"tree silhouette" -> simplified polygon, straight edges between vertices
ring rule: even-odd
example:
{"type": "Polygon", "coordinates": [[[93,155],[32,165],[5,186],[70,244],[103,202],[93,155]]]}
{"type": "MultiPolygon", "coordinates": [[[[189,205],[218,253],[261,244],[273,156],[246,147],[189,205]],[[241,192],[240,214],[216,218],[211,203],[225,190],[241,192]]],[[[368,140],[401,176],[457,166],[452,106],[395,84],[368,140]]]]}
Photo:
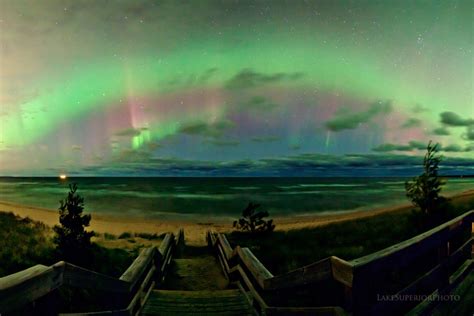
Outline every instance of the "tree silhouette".
{"type": "Polygon", "coordinates": [[[55,241],[59,255],[65,260],[77,264],[82,264],[86,262],[91,249],[91,237],[94,236],[94,231],[85,231],[85,227],[89,226],[91,218],[91,215],[83,215],[84,203],[84,198],[77,194],[77,184],[69,185],[70,190],[66,199],[60,201],[59,214],[60,215],[59,220],[61,225],[55,225],[54,230],[56,234],[55,241]]]}
{"type": "Polygon", "coordinates": [[[413,205],[419,208],[424,215],[434,216],[438,217],[441,216],[442,208],[447,199],[439,195],[440,192],[444,183],[439,177],[438,172],[439,167],[442,157],[438,153],[439,144],[432,145],[431,140],[427,147],[427,151],[424,157],[423,164],[423,173],[416,177],[412,181],[408,181],[405,183],[406,193],[407,197],[412,201],[413,205]]]}
{"type": "Polygon", "coordinates": [[[269,213],[266,211],[260,211],[256,210],[260,207],[260,204],[255,204],[250,202],[247,206],[242,212],[242,217],[238,221],[234,221],[233,226],[240,230],[253,232],[270,232],[274,230],[275,226],[273,223],[273,220],[265,220],[264,218],[269,216],[269,213]]]}

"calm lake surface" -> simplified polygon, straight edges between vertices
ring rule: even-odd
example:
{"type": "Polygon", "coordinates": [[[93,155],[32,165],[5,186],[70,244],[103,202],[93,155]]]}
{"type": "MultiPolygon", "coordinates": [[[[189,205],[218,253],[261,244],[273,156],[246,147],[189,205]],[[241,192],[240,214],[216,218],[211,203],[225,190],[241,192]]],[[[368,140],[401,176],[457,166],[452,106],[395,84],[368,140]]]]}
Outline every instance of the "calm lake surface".
{"type": "MultiPolygon", "coordinates": [[[[237,217],[249,201],[259,203],[274,216],[293,216],[309,214],[339,212],[357,209],[362,210],[408,202],[405,196],[404,182],[407,178],[221,178],[105,178],[70,178],[63,180],[56,178],[0,178],[0,200],[16,203],[54,209],[59,208],[59,200],[66,198],[69,183],[77,183],[79,187],[78,193],[85,198],[86,211],[95,214],[173,219],[202,219],[220,217],[237,217]]],[[[449,178],[442,193],[448,194],[474,189],[474,178],[449,178]]]]}

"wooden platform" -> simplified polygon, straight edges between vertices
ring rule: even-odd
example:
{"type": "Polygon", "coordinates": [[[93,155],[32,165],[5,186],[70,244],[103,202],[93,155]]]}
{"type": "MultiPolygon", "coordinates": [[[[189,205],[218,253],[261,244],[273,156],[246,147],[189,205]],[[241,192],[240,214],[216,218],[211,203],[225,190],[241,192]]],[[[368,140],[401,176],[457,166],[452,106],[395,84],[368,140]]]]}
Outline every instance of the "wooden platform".
{"type": "Polygon", "coordinates": [[[168,290],[154,290],[150,295],[145,305],[141,315],[220,315],[225,316],[229,315],[243,316],[255,314],[247,299],[246,294],[237,289],[229,289],[231,290],[203,291],[190,291],[168,290]]]}

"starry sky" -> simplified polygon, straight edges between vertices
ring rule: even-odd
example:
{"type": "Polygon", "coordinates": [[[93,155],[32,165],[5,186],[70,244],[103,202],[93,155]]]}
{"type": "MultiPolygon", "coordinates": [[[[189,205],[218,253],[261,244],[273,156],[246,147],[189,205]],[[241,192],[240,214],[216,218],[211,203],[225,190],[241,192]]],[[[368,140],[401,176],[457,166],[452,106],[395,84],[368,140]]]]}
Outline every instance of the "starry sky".
{"type": "Polygon", "coordinates": [[[473,6],[471,1],[236,1],[164,1],[0,0],[0,175],[56,175],[60,173],[97,176],[118,175],[210,176],[223,175],[350,175],[357,170],[366,175],[408,175],[419,162],[429,140],[440,143],[447,173],[474,174],[474,137],[473,6]]]}

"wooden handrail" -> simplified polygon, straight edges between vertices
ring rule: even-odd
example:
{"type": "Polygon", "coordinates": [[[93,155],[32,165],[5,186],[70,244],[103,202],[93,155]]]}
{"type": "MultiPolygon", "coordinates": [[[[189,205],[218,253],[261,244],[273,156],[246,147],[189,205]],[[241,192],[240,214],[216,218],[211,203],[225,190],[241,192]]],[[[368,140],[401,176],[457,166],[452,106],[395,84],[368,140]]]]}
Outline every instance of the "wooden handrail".
{"type": "Polygon", "coordinates": [[[51,266],[38,265],[10,275],[0,278],[0,314],[13,310],[17,307],[28,304],[49,293],[62,285],[63,281],[64,262],[59,262],[51,266]]]}
{"type": "Polygon", "coordinates": [[[331,262],[331,258],[326,258],[315,263],[308,265],[274,277],[265,280],[264,285],[264,289],[281,289],[293,287],[307,284],[315,282],[324,280],[328,280],[332,278],[331,262]]]}
{"type": "Polygon", "coordinates": [[[74,265],[70,263],[65,263],[65,267],[63,275],[63,285],[69,285],[74,287],[85,288],[89,288],[111,292],[120,293],[124,293],[129,292],[130,288],[130,283],[124,280],[122,280],[99,273],[74,265]]]}
{"type": "MultiPolygon", "coordinates": [[[[438,252],[438,259],[424,275],[412,280],[408,279],[403,282],[410,282],[398,290],[400,294],[413,293],[417,291],[428,292],[435,288],[441,289],[451,282],[452,278],[448,275],[448,271],[454,272],[464,262],[471,257],[473,238],[465,239],[464,232],[471,231],[471,227],[474,220],[474,209],[426,232],[407,240],[368,255],[349,261],[333,256],[274,277],[248,248],[241,248],[237,245],[233,250],[224,235],[208,231],[207,237],[209,245],[216,248],[217,255],[225,272],[240,273],[241,279],[250,291],[261,307],[267,308],[269,312],[288,311],[292,308],[280,309],[266,306],[259,291],[272,291],[292,288],[329,280],[333,280],[341,284],[345,287],[342,301],[346,301],[346,308],[355,308],[356,313],[367,308],[368,304],[375,304],[367,297],[376,292],[384,293],[385,290],[376,286],[384,286],[383,277],[393,269],[397,269],[401,266],[407,269],[419,258],[428,253],[438,252]],[[380,278],[378,273],[384,273],[380,278]]],[[[467,269],[474,269],[474,264],[471,260],[469,265],[462,265],[463,275],[468,273],[467,269]]],[[[383,312],[386,304],[377,304],[371,307],[378,311],[383,312]]],[[[402,307],[409,308],[413,303],[402,307]]]]}
{"type": "Polygon", "coordinates": [[[464,225],[471,224],[474,218],[474,210],[472,210],[451,220],[426,232],[404,241],[376,252],[350,261],[350,262],[354,267],[358,267],[374,263],[378,261],[383,261],[398,260],[402,258],[407,261],[407,257],[416,257],[446,241],[457,231],[464,225]]]}
{"type": "MultiPolygon", "coordinates": [[[[61,261],[50,266],[37,265],[16,273],[0,278],[0,314],[16,310],[37,300],[63,285],[68,285],[83,288],[92,288],[115,293],[132,294],[132,300],[127,308],[118,310],[87,313],[81,313],[81,315],[104,315],[109,314],[126,315],[135,314],[141,309],[144,299],[154,286],[154,274],[163,271],[170,262],[175,245],[175,239],[173,234],[169,233],[165,237],[159,249],[155,247],[142,249],[139,255],[132,263],[120,278],[115,278],[80,267],[73,264],[61,261]]],[[[184,233],[181,229],[177,243],[184,238],[184,233]]],[[[62,315],[75,315],[71,313],[62,315]]]]}
{"type": "Polygon", "coordinates": [[[242,263],[250,272],[261,288],[265,288],[265,282],[269,279],[273,277],[273,274],[269,271],[267,269],[255,256],[250,250],[249,248],[243,248],[237,247],[237,253],[242,263]]]}
{"type": "Polygon", "coordinates": [[[139,255],[132,263],[124,273],[120,276],[119,280],[125,281],[125,282],[129,283],[132,288],[133,288],[143,275],[146,271],[150,264],[153,259],[156,248],[146,248],[141,250],[139,255]]]}

